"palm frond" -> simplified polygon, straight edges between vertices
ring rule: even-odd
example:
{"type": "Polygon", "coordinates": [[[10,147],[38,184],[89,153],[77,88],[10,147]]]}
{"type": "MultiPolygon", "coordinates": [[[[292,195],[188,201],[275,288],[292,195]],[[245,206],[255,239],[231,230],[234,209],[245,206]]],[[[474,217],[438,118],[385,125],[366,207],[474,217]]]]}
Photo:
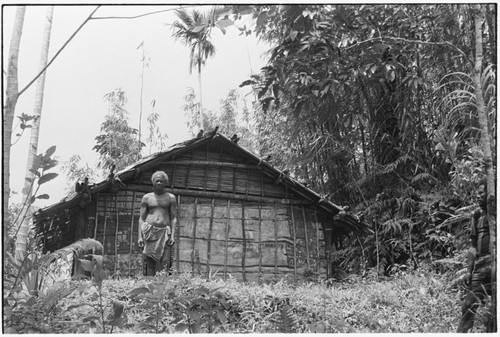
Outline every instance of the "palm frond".
{"type": "Polygon", "coordinates": [[[86,238],[73,243],[41,257],[39,262],[42,266],[42,264],[47,264],[53,261],[58,258],[65,258],[71,254],[73,254],[78,257],[83,256],[86,252],[93,251],[103,253],[103,248],[102,244],[98,241],[90,238],[86,238]]]}
{"type": "Polygon", "coordinates": [[[414,176],[411,180],[412,183],[417,183],[423,181],[427,181],[432,180],[436,181],[436,178],[431,175],[431,174],[427,172],[423,172],[414,176]]]}

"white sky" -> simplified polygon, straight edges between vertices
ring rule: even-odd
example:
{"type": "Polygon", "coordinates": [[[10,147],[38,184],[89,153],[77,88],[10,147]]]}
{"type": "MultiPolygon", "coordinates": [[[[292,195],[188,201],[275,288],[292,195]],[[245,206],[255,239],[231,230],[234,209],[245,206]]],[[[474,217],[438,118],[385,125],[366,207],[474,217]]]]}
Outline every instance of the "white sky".
{"type": "MultiPolygon", "coordinates": [[[[198,91],[197,73],[189,74],[189,49],[171,37],[172,29],[164,24],[172,24],[176,18],[173,10],[136,19],[90,20],[56,59],[47,71],[38,150],[43,152],[52,145],[57,145],[56,155],[60,165],[52,171],[60,172],[60,176],[43,186],[39,192],[50,194],[50,200],[38,200],[36,206],[46,206],[56,203],[63,197],[66,184],[64,174],[60,170],[61,164],[74,154],[79,154],[83,161],[94,167],[97,162],[97,153],[92,150],[108,107],[102,97],[117,88],[122,88],[127,94],[131,126],[138,128],[140,99],[141,53],[137,48],[142,41],[150,63],[144,76],[142,135],[146,136],[146,116],[152,112],[150,102],[156,100],[155,111],[160,114],[159,127],[169,135],[167,146],[192,138],[188,132],[183,110],[184,96],[190,87],[198,91]]],[[[209,59],[202,71],[203,81],[203,104],[206,109],[218,111],[220,100],[225,98],[231,89],[237,89],[240,83],[249,78],[251,71],[256,72],[266,63],[264,55],[268,48],[252,36],[239,36],[239,31],[233,26],[225,35],[215,28],[212,38],[217,50],[214,58],[209,59]]],[[[23,88],[38,72],[42,34],[47,7],[43,6],[27,6],[19,57],[19,89],[23,88]]],[[[49,55],[50,59],[91,12],[96,6],[72,6],[55,6],[49,55]]],[[[29,129],[13,147],[11,154],[11,189],[20,194],[13,196],[12,201],[19,201],[25,175],[29,134],[29,129]]],[[[101,7],[94,16],[133,16],[168,8],[164,6],[134,6],[115,5],[101,7]]],[[[6,65],[16,6],[4,6],[2,22],[3,67],[6,65]]],[[[19,98],[16,109],[16,115],[33,113],[35,84],[19,98]]],[[[19,119],[15,118],[14,127],[19,119]]]]}

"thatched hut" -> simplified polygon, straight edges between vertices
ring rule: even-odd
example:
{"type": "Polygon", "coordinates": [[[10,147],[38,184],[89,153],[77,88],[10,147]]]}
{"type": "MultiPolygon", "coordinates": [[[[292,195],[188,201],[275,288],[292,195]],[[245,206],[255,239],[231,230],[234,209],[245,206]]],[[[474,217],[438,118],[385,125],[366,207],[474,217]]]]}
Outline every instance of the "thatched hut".
{"type": "Polygon", "coordinates": [[[150,178],[156,170],[164,170],[171,179],[167,191],[176,195],[178,206],[178,227],[176,233],[176,243],[173,247],[173,266],[174,270],[217,274],[225,278],[229,275],[245,281],[271,281],[287,277],[296,281],[315,274],[330,277],[330,253],[336,249],[337,239],[353,231],[361,231],[362,225],[354,216],[342,213],[342,208],[327,200],[221,134],[215,132],[173,146],[166,151],[149,156],[92,186],[79,185],[79,190],[59,203],[41,210],[35,216],[36,229],[44,252],[52,251],[83,238],[93,238],[103,243],[105,268],[112,274],[135,275],[142,273],[141,251],[137,244],[139,208],[142,196],[152,190],[150,178]]]}

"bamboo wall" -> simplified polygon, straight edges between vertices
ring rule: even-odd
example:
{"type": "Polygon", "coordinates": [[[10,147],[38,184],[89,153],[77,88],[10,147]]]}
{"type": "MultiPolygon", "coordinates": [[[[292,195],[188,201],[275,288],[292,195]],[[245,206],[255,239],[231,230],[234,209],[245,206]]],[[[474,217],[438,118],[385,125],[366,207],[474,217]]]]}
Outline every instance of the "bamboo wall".
{"type": "MultiPolygon", "coordinates": [[[[277,202],[272,204],[185,196],[177,196],[178,206],[178,222],[173,266],[176,270],[203,274],[210,273],[226,278],[229,274],[239,280],[264,282],[287,277],[295,281],[303,279],[307,271],[325,275],[325,246],[322,226],[316,219],[315,210],[299,205],[288,205],[277,202]]],[[[143,193],[127,191],[121,191],[116,194],[99,194],[97,202],[97,217],[89,217],[90,229],[94,238],[103,243],[106,269],[111,273],[118,275],[136,275],[142,272],[140,249],[137,244],[137,232],[140,203],[143,193]]]]}

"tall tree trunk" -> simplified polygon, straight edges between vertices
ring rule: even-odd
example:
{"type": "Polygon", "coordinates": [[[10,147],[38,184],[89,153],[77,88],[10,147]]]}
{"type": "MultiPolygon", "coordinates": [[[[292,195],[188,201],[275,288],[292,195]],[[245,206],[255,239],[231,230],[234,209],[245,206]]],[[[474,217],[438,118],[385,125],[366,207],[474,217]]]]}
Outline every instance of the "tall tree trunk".
{"type": "MultiPolygon", "coordinates": [[[[29,227],[31,215],[31,208],[30,201],[32,193],[32,182],[34,178],[34,174],[30,170],[33,166],[34,159],[37,153],[39,137],[40,125],[44,94],[44,88],[46,72],[44,72],[37,81],[33,114],[35,118],[32,125],[31,132],[25,178],[23,192],[23,199],[27,206],[25,215],[22,222],[16,238],[16,242],[15,257],[17,261],[22,261],[26,255],[27,238],[29,233],[29,227]]],[[[48,6],[42,40],[40,63],[40,69],[44,69],[47,65],[52,23],[53,19],[53,6],[48,6]]]]}
{"type": "Polygon", "coordinates": [[[480,5],[476,5],[474,9],[475,37],[475,54],[473,75],[472,77],[475,90],[475,94],[477,107],[478,117],[481,133],[481,139],[483,147],[485,172],[487,177],[487,213],[490,235],[490,251],[493,257],[492,274],[492,311],[494,326],[494,332],[497,332],[496,319],[496,306],[497,302],[496,293],[496,228],[495,177],[489,133],[487,110],[484,101],[481,78],[482,72],[483,54],[482,31],[483,17],[484,13],[483,9],[480,5]]]}
{"type": "Polygon", "coordinates": [[[144,79],[144,75],[146,64],[146,57],[144,49],[144,42],[141,43],[142,49],[142,63],[141,78],[140,99],[139,123],[138,134],[138,155],[137,161],[140,157],[141,149],[142,149],[141,144],[142,126],[143,104],[143,97],[144,79]]]}
{"type": "Polygon", "coordinates": [[[11,139],[13,122],[16,104],[19,95],[18,90],[18,60],[19,50],[22,33],[26,6],[18,6],[17,9],[10,45],[7,74],[6,93],[6,97],[3,110],[3,175],[3,228],[3,256],[6,256],[8,240],[8,229],[10,222],[8,209],[10,189],[10,159],[11,139]]]}
{"type": "Polygon", "coordinates": [[[202,83],[201,64],[201,60],[199,60],[198,63],[198,74],[199,94],[199,121],[200,129],[203,130],[204,130],[203,112],[202,95],[202,83]]]}

